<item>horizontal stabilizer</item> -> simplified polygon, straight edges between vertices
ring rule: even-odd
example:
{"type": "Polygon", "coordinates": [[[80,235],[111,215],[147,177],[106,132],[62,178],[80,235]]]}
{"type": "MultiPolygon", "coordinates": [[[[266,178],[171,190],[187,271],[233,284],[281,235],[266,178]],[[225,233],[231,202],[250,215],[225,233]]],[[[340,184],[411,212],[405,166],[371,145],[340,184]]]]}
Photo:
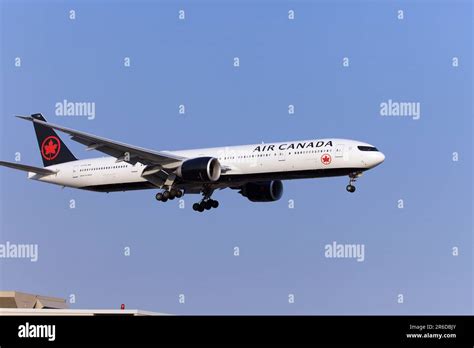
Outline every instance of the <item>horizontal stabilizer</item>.
{"type": "Polygon", "coordinates": [[[15,163],[10,162],[0,161],[0,165],[2,166],[9,167],[14,169],[21,170],[27,172],[31,172],[42,175],[49,175],[57,173],[56,171],[50,170],[48,169],[31,166],[15,163]]]}

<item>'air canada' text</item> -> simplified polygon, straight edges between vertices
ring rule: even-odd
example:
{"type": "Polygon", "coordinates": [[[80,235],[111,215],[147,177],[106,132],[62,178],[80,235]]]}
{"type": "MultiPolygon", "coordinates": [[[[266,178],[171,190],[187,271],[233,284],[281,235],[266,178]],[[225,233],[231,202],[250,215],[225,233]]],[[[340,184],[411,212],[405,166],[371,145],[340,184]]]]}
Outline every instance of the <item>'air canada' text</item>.
{"type": "MultiPolygon", "coordinates": [[[[292,143],[288,144],[284,143],[278,145],[278,149],[281,150],[290,150],[314,148],[325,147],[329,146],[331,147],[333,146],[332,141],[328,141],[326,142],[322,141],[319,141],[315,142],[308,142],[292,143]]],[[[255,152],[275,151],[275,144],[270,144],[272,145],[259,145],[252,151],[255,152]]]]}

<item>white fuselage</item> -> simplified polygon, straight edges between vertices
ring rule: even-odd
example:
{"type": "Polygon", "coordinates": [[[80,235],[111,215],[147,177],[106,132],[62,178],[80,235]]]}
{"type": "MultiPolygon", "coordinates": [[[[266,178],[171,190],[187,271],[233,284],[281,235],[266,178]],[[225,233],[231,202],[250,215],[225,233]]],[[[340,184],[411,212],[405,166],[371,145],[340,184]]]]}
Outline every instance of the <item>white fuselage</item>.
{"type": "MultiPolygon", "coordinates": [[[[361,151],[359,147],[373,147],[369,144],[347,139],[316,139],[312,140],[222,147],[164,152],[188,158],[205,157],[215,157],[226,170],[221,174],[220,182],[225,182],[231,178],[239,178],[243,181],[256,180],[289,179],[345,175],[353,171],[363,171],[374,167],[382,162],[385,158],[383,154],[377,150],[367,151],[361,151]]],[[[148,182],[141,175],[146,166],[140,163],[133,165],[123,162],[117,162],[116,157],[102,157],[69,162],[47,167],[47,168],[58,172],[56,174],[45,176],[29,173],[29,178],[68,187],[79,188],[89,188],[97,186],[110,186],[124,184],[137,185],[148,182]]]]}

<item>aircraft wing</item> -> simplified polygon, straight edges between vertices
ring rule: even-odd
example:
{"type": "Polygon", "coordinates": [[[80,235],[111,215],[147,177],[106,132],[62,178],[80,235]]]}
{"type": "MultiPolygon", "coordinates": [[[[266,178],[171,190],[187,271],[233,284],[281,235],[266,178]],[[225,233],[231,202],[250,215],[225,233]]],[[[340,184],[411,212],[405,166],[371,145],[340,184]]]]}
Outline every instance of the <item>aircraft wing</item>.
{"type": "Polygon", "coordinates": [[[55,174],[58,172],[44,168],[42,168],[15,163],[10,162],[0,161],[0,165],[2,166],[9,167],[14,169],[21,170],[27,172],[31,172],[42,175],[48,175],[55,174]]]}
{"type": "Polygon", "coordinates": [[[55,129],[70,135],[72,140],[87,146],[87,150],[96,150],[117,158],[118,161],[124,161],[133,164],[139,162],[150,165],[158,165],[164,168],[177,168],[186,158],[178,156],[165,152],[156,151],[143,148],[112,140],[53,124],[36,119],[30,116],[16,116],[22,119],[37,123],[49,128],[55,129]]]}

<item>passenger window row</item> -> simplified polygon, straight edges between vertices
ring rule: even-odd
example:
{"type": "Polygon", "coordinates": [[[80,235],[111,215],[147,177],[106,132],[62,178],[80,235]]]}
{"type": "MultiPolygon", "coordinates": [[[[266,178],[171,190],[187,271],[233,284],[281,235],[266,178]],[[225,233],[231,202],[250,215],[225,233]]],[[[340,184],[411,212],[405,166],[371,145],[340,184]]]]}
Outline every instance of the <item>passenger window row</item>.
{"type": "Polygon", "coordinates": [[[101,170],[114,169],[121,168],[125,168],[128,166],[126,165],[118,165],[114,166],[100,167],[88,168],[80,169],[80,172],[93,171],[101,170]]]}
{"type": "MultiPolygon", "coordinates": [[[[259,154],[255,155],[246,155],[236,156],[220,157],[217,159],[222,160],[232,160],[236,158],[239,159],[255,158],[262,157],[269,157],[272,155],[270,154],[259,154]]],[[[332,152],[332,150],[328,149],[325,150],[323,149],[319,150],[311,150],[294,152],[294,154],[300,154],[319,153],[323,153],[332,152]]],[[[277,156],[277,153],[274,153],[274,156],[277,156]]],[[[290,155],[293,153],[289,152],[288,154],[290,155]]]]}

